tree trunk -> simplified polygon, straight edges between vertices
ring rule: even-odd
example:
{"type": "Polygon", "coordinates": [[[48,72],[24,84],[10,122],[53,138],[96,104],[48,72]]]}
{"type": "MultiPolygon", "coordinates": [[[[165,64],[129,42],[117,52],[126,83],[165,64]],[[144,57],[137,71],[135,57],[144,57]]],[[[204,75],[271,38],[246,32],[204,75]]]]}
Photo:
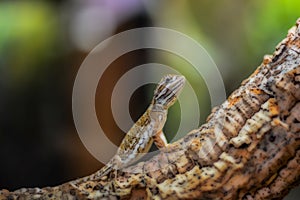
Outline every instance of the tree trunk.
{"type": "Polygon", "coordinates": [[[27,189],[22,189],[12,192],[5,190],[0,191],[0,199],[129,199],[250,199],[279,199],[284,197],[290,189],[299,183],[300,165],[300,49],[300,18],[295,26],[290,30],[287,36],[277,47],[275,53],[271,56],[265,56],[263,62],[253,74],[241,84],[240,88],[233,92],[223,104],[213,110],[212,114],[208,117],[207,122],[198,129],[192,131],[180,140],[171,144],[163,151],[148,161],[142,162],[118,172],[114,171],[107,176],[89,181],[85,179],[67,183],[54,187],[27,189]]]}

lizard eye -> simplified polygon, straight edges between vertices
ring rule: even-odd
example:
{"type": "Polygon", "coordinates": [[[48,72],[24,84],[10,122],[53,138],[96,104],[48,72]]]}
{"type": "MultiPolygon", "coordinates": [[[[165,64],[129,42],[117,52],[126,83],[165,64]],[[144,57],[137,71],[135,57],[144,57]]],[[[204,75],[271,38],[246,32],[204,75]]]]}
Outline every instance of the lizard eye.
{"type": "Polygon", "coordinates": [[[169,78],[168,76],[166,79],[166,82],[170,82],[171,80],[170,76],[169,78]]]}

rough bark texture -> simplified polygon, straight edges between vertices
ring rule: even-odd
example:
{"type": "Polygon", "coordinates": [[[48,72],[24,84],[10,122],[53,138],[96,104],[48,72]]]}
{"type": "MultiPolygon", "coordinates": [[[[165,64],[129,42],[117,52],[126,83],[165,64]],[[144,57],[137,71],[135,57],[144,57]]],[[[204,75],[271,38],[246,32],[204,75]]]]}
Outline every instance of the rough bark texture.
{"type": "Polygon", "coordinates": [[[214,110],[208,118],[207,123],[189,133],[182,139],[172,144],[165,150],[146,162],[141,162],[120,172],[114,172],[100,179],[94,179],[88,182],[84,178],[79,181],[66,183],[59,186],[39,189],[22,189],[12,192],[5,190],[0,191],[0,199],[145,199],[254,199],[279,199],[284,197],[290,189],[299,183],[300,167],[300,52],[300,19],[295,26],[290,30],[287,37],[277,47],[275,53],[271,56],[265,56],[262,64],[240,87],[229,96],[228,100],[214,110]]]}

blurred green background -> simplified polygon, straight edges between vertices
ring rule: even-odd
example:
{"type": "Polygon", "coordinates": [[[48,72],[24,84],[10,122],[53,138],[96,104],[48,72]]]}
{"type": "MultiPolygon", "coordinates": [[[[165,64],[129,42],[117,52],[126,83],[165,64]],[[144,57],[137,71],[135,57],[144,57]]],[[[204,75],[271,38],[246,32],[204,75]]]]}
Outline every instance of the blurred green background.
{"type": "MultiPolygon", "coordinates": [[[[8,1],[0,1],[0,155],[1,159],[0,172],[0,187],[12,190],[22,187],[39,187],[59,184],[92,173],[103,165],[92,157],[80,142],[72,119],[72,87],[78,69],[85,57],[99,42],[116,33],[133,28],[148,26],[156,26],[170,28],[188,35],[203,45],[216,63],[221,72],[228,95],[238,87],[241,81],[250,75],[262,61],[264,55],[273,53],[277,44],[285,37],[289,28],[294,25],[300,14],[300,0],[267,0],[263,1],[217,0],[193,0],[185,1],[175,0],[171,1],[157,0],[148,1],[134,0],[72,0],[8,1]]],[[[152,62],[157,62],[172,66],[186,76],[197,93],[201,115],[199,125],[205,121],[211,107],[207,88],[201,77],[193,72],[189,64],[169,53],[152,50],[139,50],[122,56],[112,64],[99,84],[96,96],[96,108],[99,121],[109,137],[117,145],[125,134],[114,122],[110,108],[110,99],[114,84],[127,71],[140,64],[152,62]]],[[[154,85],[148,85],[138,89],[132,98],[129,108],[133,119],[138,119],[150,102],[154,85]]],[[[180,118],[178,102],[171,110],[165,132],[170,133],[176,132],[180,118]]],[[[296,199],[297,193],[292,193],[287,199],[296,199]]]]}

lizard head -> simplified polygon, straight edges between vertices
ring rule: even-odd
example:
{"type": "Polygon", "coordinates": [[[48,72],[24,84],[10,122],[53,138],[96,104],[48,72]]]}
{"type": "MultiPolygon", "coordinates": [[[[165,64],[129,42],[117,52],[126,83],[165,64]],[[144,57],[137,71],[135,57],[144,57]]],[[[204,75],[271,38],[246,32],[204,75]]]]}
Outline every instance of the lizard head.
{"type": "Polygon", "coordinates": [[[185,82],[185,80],[184,76],[178,75],[167,75],[162,78],[162,79],[158,84],[158,85],[154,93],[154,95],[152,103],[161,105],[165,108],[168,108],[174,104],[176,100],[184,86],[185,82]]]}

